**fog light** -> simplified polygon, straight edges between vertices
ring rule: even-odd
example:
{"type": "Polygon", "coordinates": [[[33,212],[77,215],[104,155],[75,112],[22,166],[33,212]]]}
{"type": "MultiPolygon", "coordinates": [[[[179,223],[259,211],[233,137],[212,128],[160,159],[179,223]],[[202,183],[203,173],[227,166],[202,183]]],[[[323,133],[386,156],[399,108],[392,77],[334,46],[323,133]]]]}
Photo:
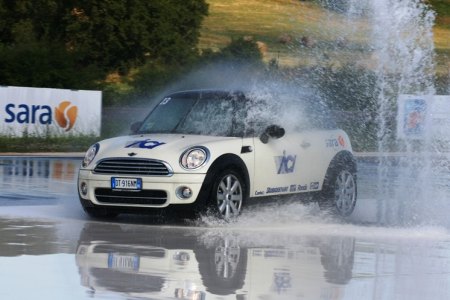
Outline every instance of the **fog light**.
{"type": "Polygon", "coordinates": [[[87,184],[84,182],[83,181],[80,185],[80,191],[83,196],[86,196],[88,192],[87,184]]]}
{"type": "Polygon", "coordinates": [[[178,188],[177,193],[178,197],[182,199],[187,199],[191,197],[192,195],[192,191],[189,187],[185,187],[183,186],[178,188]]]}

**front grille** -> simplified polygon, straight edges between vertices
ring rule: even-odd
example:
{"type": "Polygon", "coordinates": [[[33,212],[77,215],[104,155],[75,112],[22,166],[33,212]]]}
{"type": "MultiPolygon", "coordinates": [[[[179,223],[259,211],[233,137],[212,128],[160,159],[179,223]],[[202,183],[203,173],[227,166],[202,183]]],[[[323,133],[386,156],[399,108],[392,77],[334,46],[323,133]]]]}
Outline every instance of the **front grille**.
{"type": "Polygon", "coordinates": [[[97,200],[102,203],[115,204],[126,204],[149,205],[162,205],[166,203],[167,199],[167,192],[160,190],[152,190],[130,191],[118,191],[106,188],[96,188],[95,191],[95,196],[97,200]]]}
{"type": "Polygon", "coordinates": [[[160,161],[148,159],[119,158],[114,158],[112,159],[105,159],[100,161],[95,168],[93,172],[100,174],[116,174],[135,175],[158,176],[168,176],[172,175],[172,173],[168,166],[164,163],[160,161]]]}

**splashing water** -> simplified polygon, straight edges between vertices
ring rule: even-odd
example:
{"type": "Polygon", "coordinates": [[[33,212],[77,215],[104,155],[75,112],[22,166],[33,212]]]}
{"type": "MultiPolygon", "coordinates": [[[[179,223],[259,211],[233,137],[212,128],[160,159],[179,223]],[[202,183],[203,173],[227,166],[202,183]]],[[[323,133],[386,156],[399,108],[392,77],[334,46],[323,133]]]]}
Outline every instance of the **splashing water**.
{"type": "MultiPolygon", "coordinates": [[[[322,49],[312,47],[307,49],[318,64],[331,62],[337,66],[351,63],[371,69],[376,75],[376,97],[377,107],[376,116],[379,160],[376,198],[377,206],[377,220],[378,224],[399,225],[448,225],[446,210],[446,200],[450,194],[448,184],[436,184],[437,172],[448,172],[449,162],[441,157],[436,161],[436,151],[433,147],[433,138],[426,127],[423,139],[403,139],[397,136],[396,126],[400,95],[410,94],[419,96],[429,102],[435,93],[434,80],[435,69],[434,52],[433,29],[435,14],[422,0],[348,0],[347,13],[348,25],[336,36],[335,47],[328,45],[322,49]],[[344,52],[365,43],[367,44],[361,52],[353,51],[349,57],[336,52],[344,52]],[[333,55],[333,59],[323,59],[333,55]],[[342,58],[341,64],[335,62],[342,58]]],[[[260,208],[247,213],[235,224],[219,224],[205,216],[200,222],[209,226],[264,226],[268,221],[272,225],[287,226],[286,222],[298,222],[316,224],[321,222],[325,224],[336,221],[314,212],[314,206],[306,206],[299,204],[290,204],[281,208],[274,207],[260,208]]],[[[321,20],[323,30],[335,35],[334,16],[328,20],[321,20]]],[[[255,108],[256,117],[270,110],[266,108],[259,111],[255,108]]],[[[264,93],[261,88],[257,90],[259,94],[264,93]]],[[[312,31],[310,36],[319,35],[312,31]]]]}
{"type": "Polygon", "coordinates": [[[378,92],[378,116],[377,120],[379,125],[378,135],[380,159],[379,178],[378,221],[382,223],[396,224],[422,223],[429,220],[432,199],[433,189],[430,152],[431,148],[431,136],[426,133],[421,141],[405,139],[400,139],[395,132],[395,122],[399,105],[398,100],[400,95],[407,94],[417,95],[428,100],[435,92],[433,77],[434,73],[434,45],[432,29],[434,22],[434,14],[421,0],[383,0],[368,2],[370,20],[372,27],[372,43],[376,68],[378,92]],[[388,174],[394,161],[396,165],[398,181],[395,186],[386,179],[393,177],[388,174]],[[400,151],[404,154],[397,160],[393,160],[390,153],[395,150],[400,151]]]}

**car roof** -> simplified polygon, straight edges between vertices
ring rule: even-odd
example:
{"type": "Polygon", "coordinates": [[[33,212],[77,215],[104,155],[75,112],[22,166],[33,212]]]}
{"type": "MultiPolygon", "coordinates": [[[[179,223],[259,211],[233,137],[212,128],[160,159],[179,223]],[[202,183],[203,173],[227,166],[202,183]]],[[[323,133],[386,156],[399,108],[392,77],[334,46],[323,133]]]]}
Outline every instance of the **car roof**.
{"type": "Polygon", "coordinates": [[[192,90],[187,90],[174,92],[167,95],[164,97],[187,97],[197,97],[205,95],[224,95],[224,96],[232,94],[233,95],[243,95],[245,94],[241,91],[237,90],[215,89],[196,89],[192,90]]]}

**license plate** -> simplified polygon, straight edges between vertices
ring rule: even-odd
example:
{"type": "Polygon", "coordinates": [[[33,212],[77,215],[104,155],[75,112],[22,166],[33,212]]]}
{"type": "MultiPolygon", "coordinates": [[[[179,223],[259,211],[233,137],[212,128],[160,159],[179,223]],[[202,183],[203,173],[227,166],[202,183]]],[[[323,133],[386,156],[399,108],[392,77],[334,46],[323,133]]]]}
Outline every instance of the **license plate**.
{"type": "Polygon", "coordinates": [[[113,189],[128,190],[141,190],[142,188],[142,179],[140,178],[120,178],[112,177],[111,180],[111,188],[113,189]]]}
{"type": "Polygon", "coordinates": [[[108,258],[108,268],[113,269],[137,270],[139,269],[139,257],[134,255],[124,255],[116,253],[109,253],[108,258]]]}

